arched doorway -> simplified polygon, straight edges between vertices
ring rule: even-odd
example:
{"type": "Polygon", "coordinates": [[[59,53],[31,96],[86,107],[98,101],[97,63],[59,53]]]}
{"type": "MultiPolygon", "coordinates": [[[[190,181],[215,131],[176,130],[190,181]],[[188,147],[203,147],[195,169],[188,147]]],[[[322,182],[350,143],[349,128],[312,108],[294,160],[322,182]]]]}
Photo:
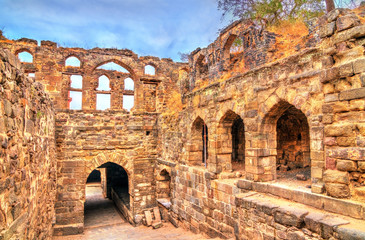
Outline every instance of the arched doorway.
{"type": "Polygon", "coordinates": [[[265,152],[264,149],[258,159],[262,162],[262,166],[269,170],[277,181],[281,182],[286,185],[294,184],[298,186],[309,186],[311,179],[310,143],[309,126],[306,115],[299,109],[285,101],[281,100],[271,108],[271,109],[264,118],[263,131],[263,135],[267,142],[263,142],[268,148],[265,152]]]}
{"type": "Polygon", "coordinates": [[[94,169],[96,170],[93,170],[90,174],[87,179],[87,182],[85,183],[101,183],[101,175],[100,170],[94,169]]]}
{"type": "Polygon", "coordinates": [[[130,208],[130,201],[129,190],[128,175],[125,169],[119,165],[111,162],[108,162],[101,165],[96,169],[91,172],[87,178],[85,192],[84,215],[84,224],[85,228],[105,225],[122,223],[126,222],[124,217],[125,213],[123,211],[130,208]]]}
{"type": "Polygon", "coordinates": [[[300,174],[300,179],[305,180],[310,179],[310,152],[309,129],[307,119],[303,112],[291,105],[289,107],[279,118],[276,125],[277,139],[277,157],[276,161],[278,173],[278,176],[283,178],[300,174]]]}

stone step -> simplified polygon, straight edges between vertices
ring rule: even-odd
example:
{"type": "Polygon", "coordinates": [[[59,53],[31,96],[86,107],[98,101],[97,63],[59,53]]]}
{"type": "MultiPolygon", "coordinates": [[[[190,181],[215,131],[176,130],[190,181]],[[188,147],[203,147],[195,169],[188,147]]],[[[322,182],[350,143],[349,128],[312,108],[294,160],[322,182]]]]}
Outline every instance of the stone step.
{"type": "Polygon", "coordinates": [[[241,179],[237,181],[237,187],[243,190],[249,191],[253,191],[261,193],[267,193],[286,199],[307,205],[315,208],[322,209],[326,211],[343,215],[348,216],[354,218],[361,219],[365,220],[365,204],[363,203],[351,200],[338,199],[323,195],[309,192],[304,190],[299,189],[295,189],[285,186],[272,183],[268,183],[254,182],[247,180],[241,179]]]}
{"type": "Polygon", "coordinates": [[[275,224],[279,224],[288,228],[288,233],[290,232],[290,228],[301,229],[307,229],[323,238],[327,239],[336,236],[336,237],[340,236],[340,239],[365,239],[365,221],[337,214],[330,213],[326,211],[317,209],[306,205],[281,198],[267,194],[254,192],[250,191],[250,192],[238,194],[236,196],[236,206],[247,211],[254,211],[267,216],[272,216],[275,224]]]}

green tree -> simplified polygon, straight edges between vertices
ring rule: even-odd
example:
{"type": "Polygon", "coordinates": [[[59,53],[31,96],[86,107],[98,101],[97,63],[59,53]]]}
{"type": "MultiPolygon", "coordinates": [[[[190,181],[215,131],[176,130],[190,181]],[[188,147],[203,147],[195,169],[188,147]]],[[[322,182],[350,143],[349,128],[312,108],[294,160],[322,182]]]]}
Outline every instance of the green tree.
{"type": "MultiPolygon", "coordinates": [[[[321,15],[324,11],[325,7],[323,0],[260,0],[256,1],[252,0],[218,0],[218,9],[223,11],[223,17],[229,14],[233,14],[233,16],[245,19],[250,19],[264,26],[268,25],[272,25],[278,23],[283,20],[288,20],[301,18],[303,19],[307,19],[321,15]]],[[[328,1],[334,1],[332,0],[325,0],[328,1]]]]}

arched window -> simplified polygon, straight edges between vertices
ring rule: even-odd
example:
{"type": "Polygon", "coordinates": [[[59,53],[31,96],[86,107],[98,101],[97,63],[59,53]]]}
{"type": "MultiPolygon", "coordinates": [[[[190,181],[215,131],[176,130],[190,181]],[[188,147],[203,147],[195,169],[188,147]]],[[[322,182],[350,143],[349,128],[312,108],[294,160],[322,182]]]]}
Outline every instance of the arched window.
{"type": "Polygon", "coordinates": [[[126,78],[124,81],[124,90],[134,90],[134,81],[130,78],[126,78]]]}
{"type": "Polygon", "coordinates": [[[145,68],[145,74],[150,75],[155,75],[155,71],[157,71],[154,69],[156,68],[151,65],[146,65],[145,68]]]}
{"type": "Polygon", "coordinates": [[[207,57],[203,55],[200,55],[197,60],[196,63],[196,68],[198,71],[198,72],[200,75],[208,73],[208,64],[207,57]]]}
{"type": "Polygon", "coordinates": [[[68,57],[65,62],[65,66],[78,67],[80,67],[81,64],[79,59],[73,56],[69,57],[68,57]]]}
{"type": "Polygon", "coordinates": [[[230,48],[230,54],[232,55],[236,55],[243,52],[243,40],[237,37],[238,38],[235,38],[230,48]]]}
{"type": "Polygon", "coordinates": [[[99,77],[98,82],[97,92],[96,99],[96,109],[99,110],[105,110],[110,108],[111,106],[110,82],[108,77],[104,75],[103,75],[99,77]]]}
{"type": "Polygon", "coordinates": [[[133,108],[134,104],[134,83],[133,79],[129,78],[126,78],[124,81],[123,99],[123,109],[125,109],[129,111],[133,108]]]}
{"type": "Polygon", "coordinates": [[[236,35],[233,34],[229,36],[227,40],[223,50],[225,59],[230,59],[235,57],[241,53],[243,52],[243,40],[236,35]]]}
{"type": "Polygon", "coordinates": [[[125,73],[129,73],[129,71],[123,67],[113,62],[109,62],[109,63],[104,64],[98,67],[97,69],[102,69],[112,71],[122,72],[125,73]]]}
{"type": "Polygon", "coordinates": [[[110,90],[110,85],[109,78],[107,76],[103,75],[99,77],[98,81],[98,85],[97,90],[102,91],[110,91],[111,89],[110,90]]]}
{"type": "Polygon", "coordinates": [[[69,100],[69,109],[74,110],[81,110],[82,108],[82,97],[83,79],[81,75],[71,75],[70,77],[70,81],[69,100]]]}
{"type": "Polygon", "coordinates": [[[226,113],[219,122],[218,129],[219,134],[217,140],[217,152],[218,162],[222,164],[223,170],[245,170],[245,136],[243,119],[237,114],[230,110],[226,112],[226,113]]]}
{"type": "Polygon", "coordinates": [[[105,110],[109,108],[115,109],[119,109],[123,108],[129,110],[134,106],[134,81],[130,77],[134,75],[129,71],[131,68],[123,63],[116,60],[112,60],[106,63],[102,63],[96,67],[95,71],[101,75],[98,79],[98,84],[95,89],[96,97],[96,110],[105,110]],[[123,79],[123,83],[118,82],[123,79]],[[116,86],[122,86],[119,88],[116,86]]]}
{"type": "Polygon", "coordinates": [[[199,116],[194,122],[192,127],[191,138],[190,151],[189,162],[193,165],[202,165],[207,166],[208,152],[208,130],[207,126],[204,122],[199,116]]]}
{"type": "Polygon", "coordinates": [[[33,62],[33,58],[32,54],[31,54],[28,52],[27,51],[23,51],[23,52],[18,53],[18,57],[21,63],[22,62],[27,63],[31,63],[33,62]]]}

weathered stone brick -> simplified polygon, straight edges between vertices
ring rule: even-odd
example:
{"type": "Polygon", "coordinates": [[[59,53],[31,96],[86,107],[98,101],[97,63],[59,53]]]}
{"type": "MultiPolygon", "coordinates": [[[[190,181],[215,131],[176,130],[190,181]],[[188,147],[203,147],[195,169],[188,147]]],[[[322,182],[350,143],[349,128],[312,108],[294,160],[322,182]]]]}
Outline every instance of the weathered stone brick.
{"type": "Polygon", "coordinates": [[[332,35],[333,35],[333,34],[335,30],[336,24],[335,22],[331,22],[325,25],[320,28],[319,34],[321,38],[328,37],[332,35]]]}
{"type": "Polygon", "coordinates": [[[330,196],[338,198],[347,198],[351,196],[350,189],[348,185],[347,184],[343,184],[326,182],[325,187],[328,194],[330,196]]]}
{"type": "Polygon", "coordinates": [[[343,160],[337,160],[337,162],[336,166],[338,170],[343,171],[356,171],[357,169],[357,163],[355,161],[343,160]]]}
{"type": "Polygon", "coordinates": [[[362,172],[365,172],[365,161],[360,161],[356,162],[358,163],[359,170],[362,172]]]}
{"type": "Polygon", "coordinates": [[[296,209],[292,207],[281,207],[279,208],[274,210],[274,217],[275,221],[281,224],[289,226],[300,227],[303,222],[304,222],[304,218],[308,213],[309,212],[301,209],[296,209]]]}
{"type": "Polygon", "coordinates": [[[346,100],[350,100],[354,99],[363,98],[365,97],[365,88],[357,88],[359,89],[354,89],[346,91],[341,92],[340,95],[340,99],[341,101],[346,100]]]}
{"type": "Polygon", "coordinates": [[[349,174],[346,172],[339,171],[333,170],[325,170],[323,178],[324,182],[345,184],[349,184],[349,174]]]}
{"type": "Polygon", "coordinates": [[[325,126],[324,131],[325,136],[327,137],[336,136],[336,137],[341,136],[349,136],[353,135],[353,130],[355,126],[354,125],[350,123],[350,124],[332,125],[325,126]]]}
{"type": "Polygon", "coordinates": [[[358,17],[354,14],[347,14],[349,15],[342,16],[338,18],[337,19],[336,23],[337,31],[342,31],[349,28],[356,26],[360,24],[360,21],[358,17]]]}

